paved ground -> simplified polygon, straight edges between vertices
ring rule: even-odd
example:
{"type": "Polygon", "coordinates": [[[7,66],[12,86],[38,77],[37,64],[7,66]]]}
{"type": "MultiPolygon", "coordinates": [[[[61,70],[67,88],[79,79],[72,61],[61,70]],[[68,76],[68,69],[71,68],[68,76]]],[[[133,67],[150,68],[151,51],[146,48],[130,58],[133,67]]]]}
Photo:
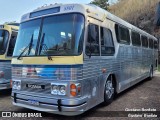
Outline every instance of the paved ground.
{"type": "MultiPolygon", "coordinates": [[[[158,111],[160,111],[160,73],[156,73],[154,79],[150,81],[149,80],[145,80],[129,89],[118,95],[117,96],[112,104],[108,105],[109,106],[98,105],[98,106],[79,116],[73,117],[67,117],[56,115],[49,114],[47,113],[43,113],[44,116],[51,116],[49,117],[44,117],[43,119],[67,119],[87,119],[85,120],[91,119],[95,120],[99,119],[103,120],[107,119],[122,120],[126,119],[126,120],[130,119],[134,119],[132,118],[121,118],[123,117],[115,118],[111,118],[103,117],[108,114],[111,115],[117,114],[118,113],[110,112],[105,112],[108,111],[125,111],[126,108],[133,109],[133,108],[137,109],[148,108],[155,109],[158,111]]],[[[0,111],[15,111],[24,112],[29,110],[27,109],[14,106],[11,104],[10,93],[12,91],[8,90],[6,91],[0,91],[0,111]]],[[[160,118],[147,118],[150,120],[155,119],[160,120],[160,118]]],[[[26,119],[28,120],[33,120],[33,118],[29,118],[26,119]]],[[[38,112],[36,111],[31,111],[30,109],[30,112],[38,112]]],[[[38,118],[34,118],[35,119],[40,119],[38,118]]],[[[22,118],[25,120],[26,118],[22,118]]],[[[141,118],[142,120],[145,118],[141,118]]],[[[135,119],[137,120],[137,118],[134,118],[135,119]]]]}

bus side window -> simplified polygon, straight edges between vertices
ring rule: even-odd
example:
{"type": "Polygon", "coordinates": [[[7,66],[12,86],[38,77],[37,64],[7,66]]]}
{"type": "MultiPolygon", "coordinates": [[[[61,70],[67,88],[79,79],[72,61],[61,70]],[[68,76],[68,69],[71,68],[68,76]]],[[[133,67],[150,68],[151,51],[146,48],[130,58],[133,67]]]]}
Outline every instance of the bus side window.
{"type": "Polygon", "coordinates": [[[131,32],[132,44],[134,46],[141,46],[140,34],[136,32],[131,31],[133,32],[131,32]]]}
{"type": "Polygon", "coordinates": [[[156,49],[157,51],[158,47],[158,42],[156,41],[154,41],[154,49],[156,49]]]}
{"type": "Polygon", "coordinates": [[[149,48],[153,49],[154,45],[153,40],[151,39],[149,39],[149,48]]]}
{"type": "Polygon", "coordinates": [[[99,26],[98,25],[90,24],[88,27],[88,38],[86,48],[86,55],[91,56],[89,55],[95,56],[99,56],[100,55],[99,44],[99,26]]]}
{"type": "Polygon", "coordinates": [[[130,36],[129,29],[125,27],[119,26],[116,24],[115,26],[115,30],[117,38],[117,41],[122,44],[128,44],[129,46],[130,42],[130,36]]]}
{"type": "Polygon", "coordinates": [[[13,51],[14,49],[17,36],[18,33],[13,31],[12,30],[11,38],[9,44],[7,55],[8,56],[12,56],[13,55],[13,51]]]}
{"type": "Polygon", "coordinates": [[[101,41],[101,55],[104,56],[109,56],[114,54],[115,52],[115,50],[113,40],[111,31],[109,29],[101,27],[100,29],[101,41]]]}
{"type": "Polygon", "coordinates": [[[148,38],[147,37],[142,35],[141,38],[143,48],[144,47],[148,48],[148,38]]]}

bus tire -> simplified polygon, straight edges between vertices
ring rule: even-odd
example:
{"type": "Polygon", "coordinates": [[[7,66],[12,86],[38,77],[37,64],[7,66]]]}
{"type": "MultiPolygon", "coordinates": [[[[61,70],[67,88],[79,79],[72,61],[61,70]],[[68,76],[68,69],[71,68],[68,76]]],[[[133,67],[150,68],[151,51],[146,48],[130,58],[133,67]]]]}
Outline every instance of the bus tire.
{"type": "Polygon", "coordinates": [[[153,66],[151,66],[150,71],[149,75],[150,73],[149,77],[149,80],[152,80],[153,76],[153,66]]]}
{"type": "Polygon", "coordinates": [[[104,105],[106,105],[110,104],[113,100],[115,93],[115,82],[113,81],[113,77],[110,75],[107,80],[105,85],[104,94],[104,105]]]}

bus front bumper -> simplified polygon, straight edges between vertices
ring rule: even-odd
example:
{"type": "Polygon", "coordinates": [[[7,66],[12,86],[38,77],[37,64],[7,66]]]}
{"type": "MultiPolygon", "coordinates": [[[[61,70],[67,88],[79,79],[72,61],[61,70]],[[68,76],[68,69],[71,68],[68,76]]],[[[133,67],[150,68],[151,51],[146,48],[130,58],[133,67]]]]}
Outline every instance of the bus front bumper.
{"type": "Polygon", "coordinates": [[[2,79],[0,79],[0,90],[9,89],[11,88],[10,81],[2,79]]]}
{"type": "Polygon", "coordinates": [[[28,108],[34,110],[45,112],[57,114],[69,116],[72,116],[81,114],[86,111],[87,104],[86,100],[87,98],[70,99],[60,99],[50,98],[35,96],[26,95],[22,94],[14,93],[12,91],[12,97],[13,105],[19,106],[21,107],[28,108]],[[33,102],[29,101],[31,100],[35,101],[33,102]],[[33,103],[36,101],[38,101],[37,103],[33,103]]]}

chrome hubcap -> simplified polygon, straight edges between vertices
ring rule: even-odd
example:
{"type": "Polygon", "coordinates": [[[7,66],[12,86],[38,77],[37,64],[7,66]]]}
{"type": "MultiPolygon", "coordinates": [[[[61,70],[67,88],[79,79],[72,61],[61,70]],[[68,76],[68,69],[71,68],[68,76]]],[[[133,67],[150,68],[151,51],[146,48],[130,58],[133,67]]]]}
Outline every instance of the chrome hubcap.
{"type": "Polygon", "coordinates": [[[113,85],[112,80],[108,80],[106,83],[106,92],[105,90],[107,97],[108,95],[109,100],[111,98],[114,92],[114,88],[113,85]]]}

